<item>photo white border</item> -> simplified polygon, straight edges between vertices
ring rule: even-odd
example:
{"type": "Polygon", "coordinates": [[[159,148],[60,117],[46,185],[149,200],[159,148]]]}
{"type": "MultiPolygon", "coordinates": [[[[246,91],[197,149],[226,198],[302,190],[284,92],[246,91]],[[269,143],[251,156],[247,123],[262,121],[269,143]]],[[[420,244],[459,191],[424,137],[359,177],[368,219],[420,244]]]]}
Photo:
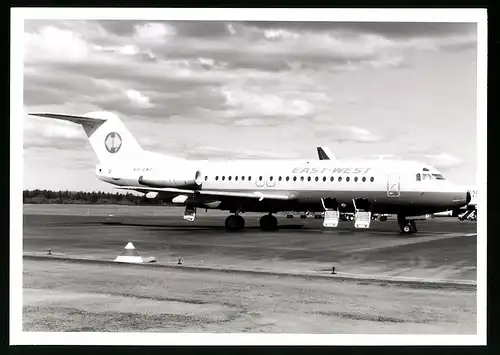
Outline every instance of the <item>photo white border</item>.
{"type": "Polygon", "coordinates": [[[486,233],[487,217],[486,160],[487,148],[486,130],[487,118],[487,11],[483,9],[299,9],[230,9],[212,8],[208,9],[152,8],[143,9],[111,8],[11,8],[11,99],[10,136],[11,141],[10,172],[10,345],[258,345],[486,345],[486,298],[487,276],[486,233]],[[341,334],[265,334],[155,333],[88,333],[22,332],[22,265],[23,207],[21,198],[23,182],[23,120],[18,119],[23,116],[23,87],[24,19],[94,19],[139,20],[271,21],[414,22],[477,22],[477,138],[478,183],[479,201],[477,249],[477,335],[429,335],[341,334]]]}

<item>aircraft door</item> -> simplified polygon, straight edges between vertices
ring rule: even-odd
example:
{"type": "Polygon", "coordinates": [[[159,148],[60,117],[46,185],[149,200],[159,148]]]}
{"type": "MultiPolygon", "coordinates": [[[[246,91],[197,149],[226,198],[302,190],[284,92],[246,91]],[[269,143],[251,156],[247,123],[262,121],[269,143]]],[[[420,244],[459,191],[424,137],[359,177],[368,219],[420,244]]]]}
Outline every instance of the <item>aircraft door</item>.
{"type": "Polygon", "coordinates": [[[275,185],[275,178],[272,176],[268,176],[266,181],[266,185],[269,187],[274,187],[275,185]]]}
{"type": "Polygon", "coordinates": [[[398,174],[392,174],[388,176],[387,187],[387,193],[388,197],[399,197],[400,195],[400,175],[398,174]]]}
{"type": "Polygon", "coordinates": [[[257,176],[256,179],[256,186],[261,187],[263,187],[265,183],[265,177],[261,176],[257,176]]]}

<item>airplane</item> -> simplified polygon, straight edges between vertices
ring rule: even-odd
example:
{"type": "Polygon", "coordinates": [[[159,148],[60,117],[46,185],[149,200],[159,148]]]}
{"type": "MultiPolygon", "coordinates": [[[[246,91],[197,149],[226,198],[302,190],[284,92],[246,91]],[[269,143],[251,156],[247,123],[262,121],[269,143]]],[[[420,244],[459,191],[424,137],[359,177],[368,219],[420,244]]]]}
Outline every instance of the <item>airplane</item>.
{"type": "Polygon", "coordinates": [[[217,161],[180,159],[143,150],[139,144],[116,114],[108,111],[99,111],[78,115],[47,113],[29,113],[29,115],[68,121],[82,126],[99,161],[95,172],[98,179],[122,190],[140,192],[151,198],[160,198],[185,208],[184,220],[195,221],[197,208],[230,211],[225,223],[226,230],[242,230],[246,224],[242,214],[246,212],[261,212],[265,213],[260,219],[261,230],[278,230],[278,220],[273,214],[280,212],[295,211],[325,212],[323,227],[328,228],[338,227],[340,211],[355,213],[354,227],[359,228],[369,228],[372,213],[383,214],[396,214],[401,233],[410,234],[418,232],[412,216],[455,209],[468,204],[471,199],[470,193],[455,186],[433,167],[415,161],[353,160],[348,161],[320,160],[232,160],[217,161]]]}

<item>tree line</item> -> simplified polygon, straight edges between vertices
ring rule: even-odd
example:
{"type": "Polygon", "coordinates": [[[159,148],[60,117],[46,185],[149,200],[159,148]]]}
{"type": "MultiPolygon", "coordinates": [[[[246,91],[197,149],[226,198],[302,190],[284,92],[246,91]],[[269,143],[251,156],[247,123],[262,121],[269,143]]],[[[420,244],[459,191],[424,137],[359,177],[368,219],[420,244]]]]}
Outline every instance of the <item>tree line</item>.
{"type": "Polygon", "coordinates": [[[36,190],[23,190],[23,204],[91,204],[114,205],[157,205],[162,204],[162,201],[158,199],[146,199],[144,195],[140,195],[140,196],[129,193],[125,194],[119,193],[111,193],[99,191],[95,192],[73,191],[63,190],[65,191],[55,191],[34,189],[36,190]]]}

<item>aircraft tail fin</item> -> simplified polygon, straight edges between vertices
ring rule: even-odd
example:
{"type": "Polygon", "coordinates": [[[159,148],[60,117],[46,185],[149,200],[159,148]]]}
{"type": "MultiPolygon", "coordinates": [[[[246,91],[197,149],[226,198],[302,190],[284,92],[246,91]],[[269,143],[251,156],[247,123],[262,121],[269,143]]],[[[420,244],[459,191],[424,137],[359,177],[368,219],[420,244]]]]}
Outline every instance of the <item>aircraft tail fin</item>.
{"type": "Polygon", "coordinates": [[[318,146],[317,149],[319,160],[335,160],[335,156],[331,153],[328,147],[324,147],[318,146]]]}
{"type": "Polygon", "coordinates": [[[86,113],[82,115],[74,115],[50,113],[29,113],[29,115],[55,119],[72,122],[82,126],[95,153],[100,163],[110,162],[121,159],[131,159],[143,153],[142,149],[136,140],[127,129],[118,116],[113,113],[104,111],[86,113]]]}

